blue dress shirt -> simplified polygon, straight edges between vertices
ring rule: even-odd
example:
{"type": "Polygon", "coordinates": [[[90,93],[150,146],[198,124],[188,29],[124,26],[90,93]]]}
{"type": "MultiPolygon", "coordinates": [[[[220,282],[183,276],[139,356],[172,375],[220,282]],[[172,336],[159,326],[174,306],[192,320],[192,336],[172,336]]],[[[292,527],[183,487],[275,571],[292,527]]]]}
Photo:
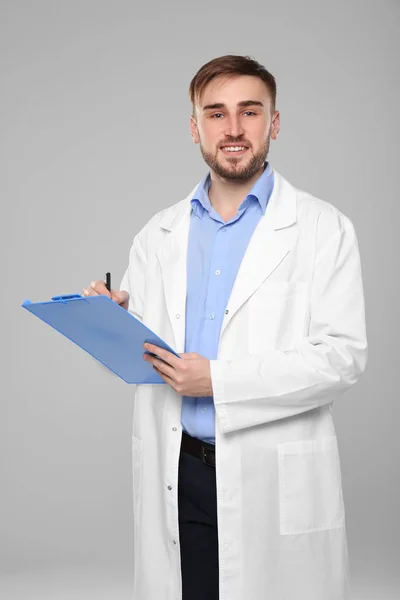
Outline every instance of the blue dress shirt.
{"type": "MultiPolygon", "coordinates": [[[[274,185],[273,171],[267,161],[263,172],[241,204],[236,215],[226,223],[210,204],[208,193],[211,178],[209,174],[200,182],[191,200],[192,208],[188,241],[185,352],[195,352],[211,360],[217,358],[220,333],[224,314],[239,267],[251,237],[261,217],[264,213],[274,185]]],[[[183,430],[190,435],[215,445],[215,410],[212,397],[195,397],[183,396],[181,419],[183,430]]]]}

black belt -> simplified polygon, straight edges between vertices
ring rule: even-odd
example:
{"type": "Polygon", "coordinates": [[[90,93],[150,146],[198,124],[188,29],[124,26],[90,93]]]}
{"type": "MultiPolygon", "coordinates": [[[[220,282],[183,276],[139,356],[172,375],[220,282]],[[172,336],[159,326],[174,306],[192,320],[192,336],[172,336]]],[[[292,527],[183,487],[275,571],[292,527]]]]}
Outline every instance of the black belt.
{"type": "Polygon", "coordinates": [[[215,468],[215,445],[211,444],[190,436],[186,432],[182,431],[182,435],[181,450],[192,455],[202,459],[203,463],[215,468]]]}

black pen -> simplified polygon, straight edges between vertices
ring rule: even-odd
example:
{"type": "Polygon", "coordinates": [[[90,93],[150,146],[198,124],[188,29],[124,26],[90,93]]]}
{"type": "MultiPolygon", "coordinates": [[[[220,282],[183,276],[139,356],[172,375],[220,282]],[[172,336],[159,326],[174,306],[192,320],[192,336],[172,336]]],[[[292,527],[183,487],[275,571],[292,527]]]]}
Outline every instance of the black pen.
{"type": "Polygon", "coordinates": [[[111,276],[110,272],[107,272],[106,275],[106,279],[105,284],[108,291],[111,292],[111,276]]]}

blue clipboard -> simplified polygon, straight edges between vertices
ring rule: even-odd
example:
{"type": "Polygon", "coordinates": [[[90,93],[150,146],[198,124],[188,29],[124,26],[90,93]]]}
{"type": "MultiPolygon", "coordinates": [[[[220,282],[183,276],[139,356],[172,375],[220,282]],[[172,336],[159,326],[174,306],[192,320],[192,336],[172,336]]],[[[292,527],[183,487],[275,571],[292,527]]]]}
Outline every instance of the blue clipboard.
{"type": "Polygon", "coordinates": [[[55,329],[90,354],[126,382],[132,384],[165,384],[163,379],[143,357],[145,350],[142,344],[149,342],[165,349],[179,357],[175,351],[144,324],[127,311],[105,295],[83,297],[77,294],[55,296],[50,301],[33,303],[29,300],[24,301],[21,306],[55,329]]]}

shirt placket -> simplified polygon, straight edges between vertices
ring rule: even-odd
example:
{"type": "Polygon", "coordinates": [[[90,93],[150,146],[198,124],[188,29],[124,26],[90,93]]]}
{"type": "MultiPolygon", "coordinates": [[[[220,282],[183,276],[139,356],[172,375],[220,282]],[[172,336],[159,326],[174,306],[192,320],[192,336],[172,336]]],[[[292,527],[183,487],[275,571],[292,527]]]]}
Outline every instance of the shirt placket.
{"type": "MultiPolygon", "coordinates": [[[[224,308],[218,303],[218,299],[224,296],[223,292],[226,285],[226,279],[227,273],[223,266],[226,262],[227,248],[226,227],[220,226],[216,233],[211,256],[206,299],[206,307],[205,316],[201,338],[201,353],[211,359],[216,358],[218,353],[219,332],[222,322],[224,308]]],[[[212,403],[212,399],[208,398],[200,398],[197,404],[196,417],[196,422],[204,421],[207,417],[207,414],[212,403]]]]}

